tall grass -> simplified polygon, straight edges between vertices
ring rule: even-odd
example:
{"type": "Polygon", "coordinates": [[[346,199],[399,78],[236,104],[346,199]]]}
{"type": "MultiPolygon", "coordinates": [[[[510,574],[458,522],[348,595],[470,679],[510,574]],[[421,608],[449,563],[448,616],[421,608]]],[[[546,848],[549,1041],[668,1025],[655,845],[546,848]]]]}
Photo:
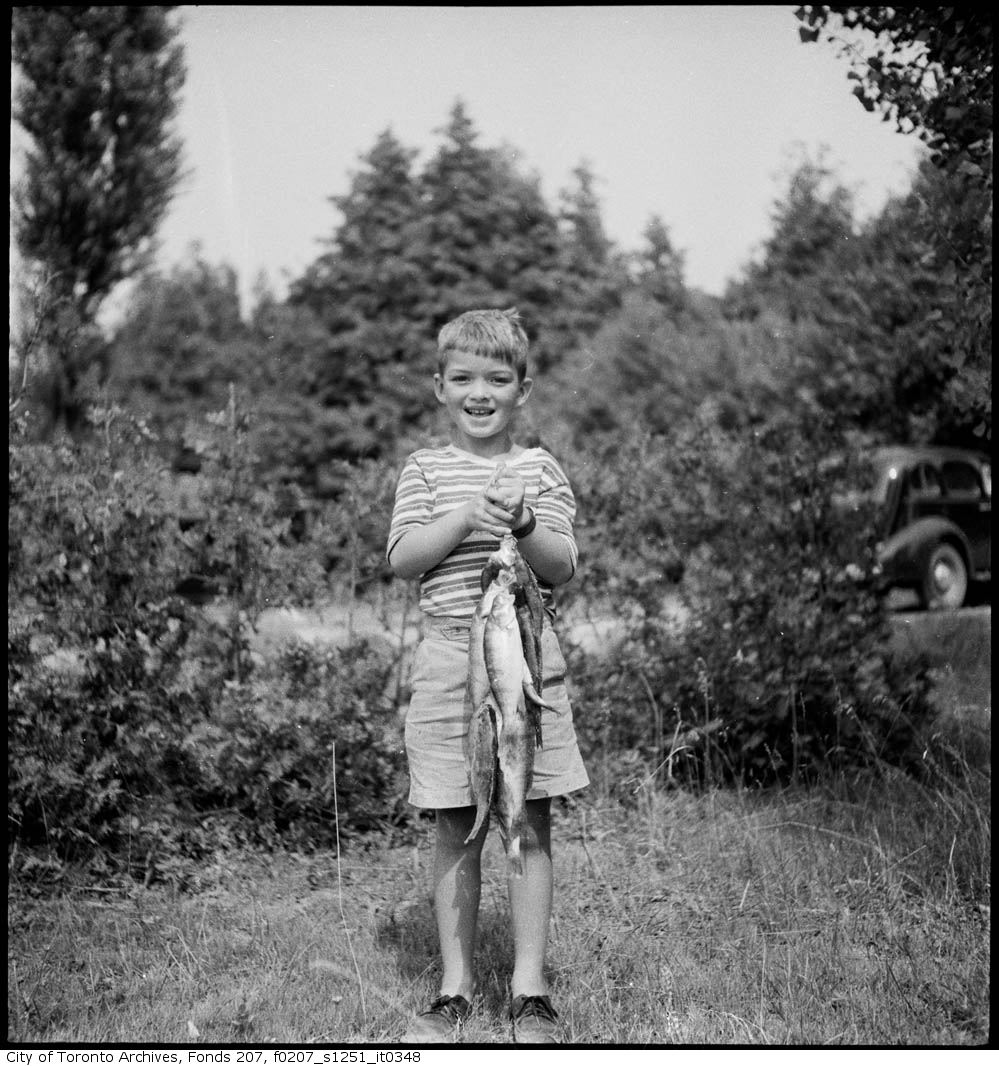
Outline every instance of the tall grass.
{"type": "MultiPolygon", "coordinates": [[[[554,810],[556,889],[549,962],[552,991],[567,1042],[599,1044],[976,1045],[988,1040],[990,893],[990,772],[956,759],[937,761],[922,781],[885,767],[851,778],[841,776],[809,790],[683,792],[638,783],[623,802],[601,787],[554,810]]],[[[409,847],[355,846],[346,853],[226,855],[201,871],[201,891],[179,895],[159,886],[100,892],[82,887],[43,892],[23,876],[12,881],[8,923],[8,1039],[21,1042],[388,1043],[398,1041],[410,1014],[437,992],[436,932],[428,892],[433,829],[428,824],[409,847]]],[[[508,1042],[508,978],[512,965],[502,851],[493,833],[484,852],[477,1005],[463,1036],[466,1043],[508,1042]]]]}

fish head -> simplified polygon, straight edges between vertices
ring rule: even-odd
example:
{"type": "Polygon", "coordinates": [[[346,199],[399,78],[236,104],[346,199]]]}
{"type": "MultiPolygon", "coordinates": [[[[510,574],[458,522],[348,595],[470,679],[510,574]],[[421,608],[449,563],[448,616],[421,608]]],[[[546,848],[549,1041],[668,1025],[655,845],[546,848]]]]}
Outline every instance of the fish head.
{"type": "Polygon", "coordinates": [[[484,619],[490,615],[496,595],[500,592],[506,590],[511,591],[515,581],[515,574],[508,570],[500,570],[491,581],[484,591],[476,612],[479,617],[484,619]]]}
{"type": "Polygon", "coordinates": [[[487,591],[492,599],[497,593],[504,591],[512,593],[516,580],[516,576],[514,570],[500,569],[488,587],[487,591]]]}
{"type": "Polygon", "coordinates": [[[516,543],[516,539],[510,534],[502,536],[499,546],[490,558],[494,560],[505,569],[510,569],[514,568],[519,552],[516,543]]]}
{"type": "Polygon", "coordinates": [[[506,628],[516,623],[515,598],[512,588],[513,577],[511,573],[509,581],[503,583],[497,590],[494,597],[489,615],[490,620],[495,624],[506,628]]]}

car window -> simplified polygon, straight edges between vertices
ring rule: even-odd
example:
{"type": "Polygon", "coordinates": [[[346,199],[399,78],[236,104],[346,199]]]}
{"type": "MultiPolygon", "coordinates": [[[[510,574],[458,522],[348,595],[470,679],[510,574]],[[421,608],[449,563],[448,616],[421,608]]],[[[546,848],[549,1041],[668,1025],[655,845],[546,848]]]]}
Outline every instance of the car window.
{"type": "Polygon", "coordinates": [[[948,494],[972,494],[978,496],[982,496],[982,486],[976,470],[971,464],[960,461],[950,461],[944,463],[942,469],[943,483],[948,494]]]}
{"type": "Polygon", "coordinates": [[[925,496],[941,496],[943,491],[940,477],[936,469],[927,463],[918,463],[912,471],[910,482],[913,491],[925,496]]]}

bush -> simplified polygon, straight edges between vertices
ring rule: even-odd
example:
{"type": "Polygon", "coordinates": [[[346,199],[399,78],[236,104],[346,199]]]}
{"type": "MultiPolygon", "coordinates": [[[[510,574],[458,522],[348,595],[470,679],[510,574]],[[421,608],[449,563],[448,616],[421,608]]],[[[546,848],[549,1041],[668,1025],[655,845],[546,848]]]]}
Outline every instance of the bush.
{"type": "MultiPolygon", "coordinates": [[[[883,601],[875,591],[873,513],[863,508],[846,509],[836,502],[868,476],[862,457],[816,421],[806,426],[786,417],[742,438],[730,435],[704,421],[659,442],[646,440],[662,488],[644,495],[631,491],[633,529],[648,528],[652,514],[687,551],[682,591],[691,615],[681,633],[673,628],[655,603],[646,596],[613,670],[586,662],[574,664],[583,741],[591,752],[627,748],[644,753],[647,765],[688,780],[768,782],[811,777],[829,768],[883,759],[903,766],[915,759],[914,729],[931,714],[926,663],[895,661],[888,652],[889,626],[883,601]]],[[[613,599],[616,578],[608,577],[606,588],[613,599]]],[[[639,544],[633,554],[641,559],[648,546],[639,544]]]]}
{"type": "Polygon", "coordinates": [[[240,683],[252,674],[249,638],[253,620],[265,606],[306,601],[322,587],[322,574],[310,545],[291,542],[275,498],[254,488],[252,458],[243,446],[238,414],[232,404],[206,427],[201,447],[206,457],[206,514],[199,524],[181,533],[171,499],[168,473],[154,451],[156,443],[144,424],[116,408],[92,412],[98,435],[91,441],[50,445],[28,444],[22,421],[12,424],[9,448],[8,622],[8,841],[26,847],[45,845],[66,859],[130,846],[136,816],[142,825],[152,807],[197,817],[197,798],[206,791],[189,744],[190,732],[213,715],[229,683],[240,683]],[[192,572],[212,574],[223,599],[222,625],[176,593],[184,576],[192,572]]]}
{"type": "Polygon", "coordinates": [[[315,647],[296,642],[286,647],[273,664],[260,668],[249,682],[228,686],[215,712],[193,729],[185,744],[186,754],[199,765],[199,807],[235,810],[251,821],[258,838],[270,843],[280,840],[298,845],[335,845],[336,839],[405,822],[404,791],[405,766],[401,724],[396,715],[393,695],[397,669],[394,651],[379,642],[363,640],[342,649],[315,647]]]}
{"type": "Polygon", "coordinates": [[[203,713],[211,698],[212,676],[192,671],[187,648],[199,623],[188,605],[172,593],[181,561],[174,520],[160,499],[162,469],[151,453],[151,438],[141,423],[123,419],[117,426],[103,425],[104,439],[94,447],[29,445],[15,438],[9,449],[8,622],[8,833],[26,845],[43,841],[67,857],[96,846],[116,847],[129,812],[140,796],[174,785],[183,772],[178,756],[180,741],[193,716],[203,713]]]}

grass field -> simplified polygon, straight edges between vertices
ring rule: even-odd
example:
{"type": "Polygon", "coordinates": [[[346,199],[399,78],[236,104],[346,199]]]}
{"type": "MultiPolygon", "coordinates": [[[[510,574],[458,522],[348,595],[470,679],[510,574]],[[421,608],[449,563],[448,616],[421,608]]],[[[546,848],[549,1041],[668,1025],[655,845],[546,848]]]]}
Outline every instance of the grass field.
{"type": "MultiPolygon", "coordinates": [[[[933,787],[885,770],[811,789],[764,793],[720,791],[699,795],[640,786],[621,803],[593,791],[554,810],[556,894],[549,962],[553,1001],[560,1011],[564,1042],[598,1045],[982,1045],[989,1040],[990,772],[962,765],[933,787]]],[[[14,878],[8,896],[8,1040],[16,1043],[305,1044],[378,1044],[398,1042],[409,1012],[421,1008],[437,988],[436,937],[428,893],[432,828],[429,823],[414,842],[397,848],[375,841],[336,853],[221,856],[198,871],[197,890],[179,893],[166,886],[63,887],[40,892],[36,881],[14,878]]],[[[491,833],[485,852],[477,1005],[462,1037],[467,1044],[505,1043],[510,948],[501,848],[491,833]]]]}

